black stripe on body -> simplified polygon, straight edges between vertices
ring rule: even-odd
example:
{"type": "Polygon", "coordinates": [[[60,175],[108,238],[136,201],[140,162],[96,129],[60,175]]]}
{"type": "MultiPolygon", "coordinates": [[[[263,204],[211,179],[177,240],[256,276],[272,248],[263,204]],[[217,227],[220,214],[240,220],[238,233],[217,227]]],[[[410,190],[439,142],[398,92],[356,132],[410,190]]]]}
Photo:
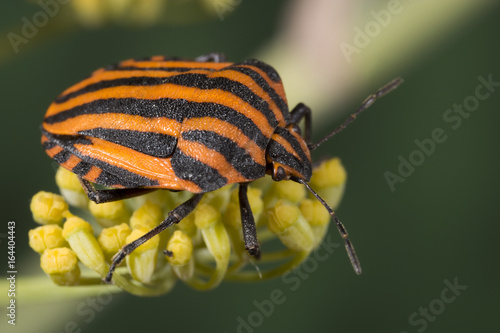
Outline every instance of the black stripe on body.
{"type": "Polygon", "coordinates": [[[196,130],[182,132],[182,139],[186,140],[199,142],[207,147],[220,153],[225,157],[226,161],[230,164],[244,177],[251,180],[260,178],[265,176],[265,166],[261,165],[254,161],[252,157],[242,148],[238,146],[235,142],[228,138],[221,136],[214,132],[210,131],[196,130]]]}
{"type": "MultiPolygon", "coordinates": [[[[64,95],[58,97],[53,103],[60,104],[66,102],[71,99],[80,95],[93,92],[98,91],[102,89],[115,87],[120,86],[148,86],[157,85],[161,84],[166,83],[166,78],[161,78],[145,76],[131,76],[133,77],[115,79],[111,80],[102,80],[98,82],[90,84],[80,89],[64,95]]],[[[125,67],[128,69],[119,68],[116,70],[127,70],[131,69],[135,70],[135,68],[125,67]]],[[[140,68],[137,69],[141,70],[140,68]]]]}
{"type": "Polygon", "coordinates": [[[271,66],[263,62],[256,59],[250,59],[244,61],[238,64],[241,64],[254,66],[266,73],[271,80],[277,83],[281,82],[281,79],[279,75],[275,69],[271,66]]]}
{"type": "Polygon", "coordinates": [[[68,150],[64,149],[62,150],[53,156],[53,158],[58,164],[62,164],[66,162],[70,158],[72,154],[68,150]]]}
{"type": "Polygon", "coordinates": [[[245,67],[239,67],[237,64],[229,68],[236,71],[237,71],[248,76],[254,80],[269,96],[274,102],[280,110],[287,125],[289,124],[291,120],[289,111],[287,103],[282,99],[279,95],[268,83],[259,73],[249,68],[245,67]]]}
{"type": "Polygon", "coordinates": [[[199,161],[192,157],[183,154],[180,150],[176,150],[171,159],[171,165],[177,177],[192,182],[201,188],[202,192],[208,192],[216,190],[226,185],[228,181],[225,177],[221,176],[217,170],[199,161]]]}
{"type": "Polygon", "coordinates": [[[86,175],[91,169],[92,168],[92,164],[89,163],[82,160],[74,167],[73,168],[71,171],[76,174],[82,176],[82,175],[86,175]]]}
{"type": "Polygon", "coordinates": [[[277,128],[276,132],[275,133],[280,135],[282,137],[291,145],[295,152],[299,155],[300,159],[304,162],[309,161],[309,159],[305,153],[304,152],[302,147],[295,137],[287,130],[283,128],[277,128]]]}
{"type": "Polygon", "coordinates": [[[119,167],[107,163],[101,160],[84,155],[73,145],[77,143],[82,144],[92,144],[90,140],[82,137],[55,135],[43,131],[45,136],[49,139],[50,144],[45,146],[59,146],[64,149],[52,158],[60,164],[65,162],[69,159],[71,155],[74,155],[82,160],[71,171],[83,178],[89,171],[93,165],[102,170],[100,176],[96,179],[96,183],[106,186],[114,186],[118,185],[131,188],[153,186],[158,185],[157,181],[139,175],[119,167]]]}
{"type": "Polygon", "coordinates": [[[41,129],[43,135],[45,135],[49,140],[44,143],[43,145],[45,149],[49,149],[55,146],[60,146],[65,149],[65,146],[60,144],[63,142],[67,143],[67,145],[72,145],[76,144],[89,145],[93,144],[91,140],[87,138],[82,136],[64,135],[60,135],[51,133],[42,128],[41,129]]]}
{"type": "Polygon", "coordinates": [[[107,88],[122,86],[152,86],[164,84],[174,84],[183,87],[189,87],[206,90],[219,89],[230,93],[240,98],[254,108],[260,111],[266,118],[271,127],[275,128],[278,124],[273,112],[270,110],[267,102],[254,93],[246,86],[236,81],[233,81],[223,77],[209,78],[203,74],[197,74],[187,73],[169,77],[162,78],[145,76],[139,77],[134,77],[111,80],[105,80],[86,86],[81,89],[59,97],[53,103],[63,103],[77,96],[107,88]]]}
{"type": "Polygon", "coordinates": [[[125,66],[119,66],[121,67],[114,68],[113,71],[155,71],[176,72],[187,72],[193,70],[205,70],[214,71],[217,69],[206,67],[201,66],[199,67],[147,67],[125,66]]]}
{"type": "Polygon", "coordinates": [[[294,169],[303,175],[305,180],[309,181],[312,174],[312,169],[311,164],[308,158],[302,149],[298,141],[284,128],[278,127],[276,133],[282,137],[291,145],[293,150],[300,156],[300,160],[291,153],[287,151],[285,147],[284,147],[276,141],[272,140],[271,141],[268,147],[268,153],[272,160],[278,162],[282,164],[290,167],[294,169]]]}
{"type": "Polygon", "coordinates": [[[275,141],[270,142],[270,152],[275,153],[270,155],[273,160],[282,164],[290,167],[297,171],[305,176],[307,182],[310,180],[310,175],[309,178],[302,172],[303,168],[303,163],[294,156],[287,151],[284,147],[275,141]]]}
{"type": "MultiPolygon", "coordinates": [[[[104,80],[90,84],[78,90],[57,97],[54,102],[58,104],[63,103],[75,97],[83,94],[100,90],[106,88],[121,86],[132,86],[153,85],[157,85],[167,83],[166,79],[170,77],[160,77],[138,76],[132,76],[127,78],[122,78],[110,80],[104,80]]],[[[207,70],[214,71],[214,69],[207,68],[171,67],[138,67],[129,66],[125,67],[119,67],[110,69],[109,71],[154,71],[177,72],[181,73],[193,70],[207,70]]]]}
{"type": "Polygon", "coordinates": [[[168,78],[168,83],[176,84],[180,86],[191,87],[206,90],[219,89],[230,93],[238,97],[263,114],[266,118],[271,127],[275,128],[278,124],[278,122],[272,111],[270,110],[269,105],[266,101],[257,95],[247,86],[239,82],[222,77],[209,78],[203,74],[197,74],[187,73],[168,78]]]}
{"type": "Polygon", "coordinates": [[[177,137],[159,133],[116,129],[98,128],[100,127],[88,130],[80,131],[78,133],[89,137],[93,137],[105,140],[134,150],[154,157],[166,158],[172,155],[176,147],[177,141],[177,137]]]}
{"type": "Polygon", "coordinates": [[[269,141],[256,124],[251,119],[231,108],[218,104],[189,102],[183,99],[163,99],[149,100],[129,98],[125,99],[108,99],[98,100],[75,107],[45,118],[44,122],[50,124],[61,122],[71,118],[83,115],[90,114],[120,113],[151,118],[165,117],[180,122],[185,118],[211,117],[225,121],[239,128],[246,136],[254,141],[260,148],[265,149],[269,141]]]}
{"type": "Polygon", "coordinates": [[[50,124],[61,122],[68,119],[82,115],[89,114],[121,113],[123,114],[141,116],[147,118],[156,118],[163,117],[176,120],[181,122],[183,118],[183,109],[188,107],[188,102],[181,99],[159,99],[153,100],[147,99],[125,98],[110,98],[108,99],[101,99],[80,105],[45,118],[44,122],[50,124]]]}
{"type": "Polygon", "coordinates": [[[51,140],[47,141],[46,141],[42,143],[42,146],[45,150],[49,150],[53,148],[58,145],[53,141],[49,141],[51,140]]]}

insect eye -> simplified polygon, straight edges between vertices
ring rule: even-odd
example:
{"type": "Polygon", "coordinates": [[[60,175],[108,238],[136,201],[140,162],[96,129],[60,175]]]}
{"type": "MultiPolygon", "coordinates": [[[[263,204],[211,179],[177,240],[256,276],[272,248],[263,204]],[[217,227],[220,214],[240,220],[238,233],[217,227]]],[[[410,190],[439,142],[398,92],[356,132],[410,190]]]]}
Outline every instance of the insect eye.
{"type": "Polygon", "coordinates": [[[276,181],[281,181],[287,177],[286,172],[283,167],[279,166],[278,166],[274,174],[273,175],[273,180],[276,181]]]}
{"type": "Polygon", "coordinates": [[[293,124],[291,128],[293,132],[294,132],[300,135],[302,134],[301,128],[296,124],[293,124]]]}

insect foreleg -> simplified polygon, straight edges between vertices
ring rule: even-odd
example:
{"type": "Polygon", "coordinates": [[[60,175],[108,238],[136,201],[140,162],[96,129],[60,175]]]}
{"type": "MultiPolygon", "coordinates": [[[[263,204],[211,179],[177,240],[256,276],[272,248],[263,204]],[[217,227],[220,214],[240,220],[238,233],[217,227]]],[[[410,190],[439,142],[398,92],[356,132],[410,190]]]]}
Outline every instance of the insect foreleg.
{"type": "Polygon", "coordinates": [[[242,225],[245,247],[249,254],[257,258],[261,257],[260,256],[260,246],[257,238],[256,227],[253,214],[251,210],[249,202],[247,197],[247,193],[248,183],[241,183],[239,189],[239,197],[240,209],[242,225]]]}

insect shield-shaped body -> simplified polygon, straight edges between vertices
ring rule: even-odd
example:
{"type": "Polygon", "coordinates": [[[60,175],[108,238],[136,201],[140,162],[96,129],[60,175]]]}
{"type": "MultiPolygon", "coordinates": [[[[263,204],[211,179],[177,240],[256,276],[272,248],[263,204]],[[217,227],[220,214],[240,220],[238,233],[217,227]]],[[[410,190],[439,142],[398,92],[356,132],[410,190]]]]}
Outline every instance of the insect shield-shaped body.
{"type": "Polygon", "coordinates": [[[105,281],[110,282],[115,268],[134,249],[174,223],[178,223],[196,207],[204,193],[235,183],[240,183],[239,195],[245,244],[250,254],[259,257],[259,248],[254,221],[246,195],[247,184],[268,174],[276,181],[290,179],[304,184],[329,210],[346,242],[346,248],[356,271],[360,272],[359,263],[344,228],[335,215],[307,184],[312,173],[309,141],[310,135],[310,109],[301,103],[290,113],[279,75],[272,67],[258,60],[249,60],[238,63],[225,62],[219,53],[197,57],[194,61],[159,56],[138,60],[127,60],[115,65],[97,70],[89,77],[66,90],[51,104],[44,118],[42,129],[42,142],[47,154],[63,167],[78,175],[89,198],[98,203],[113,201],[140,195],[156,189],[185,190],[194,193],[193,197],[171,211],[167,219],[144,236],[126,246],[115,256],[105,281]],[[306,122],[305,140],[300,134],[297,124],[304,117],[306,122]],[[93,183],[112,188],[103,190],[94,188],[93,183]]]}

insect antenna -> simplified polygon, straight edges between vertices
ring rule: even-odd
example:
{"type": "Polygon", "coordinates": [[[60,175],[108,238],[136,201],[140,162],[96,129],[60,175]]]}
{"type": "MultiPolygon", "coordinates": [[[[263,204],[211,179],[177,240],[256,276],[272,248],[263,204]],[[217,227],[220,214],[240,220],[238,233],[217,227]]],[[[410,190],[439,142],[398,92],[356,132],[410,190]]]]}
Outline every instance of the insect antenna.
{"type": "Polygon", "coordinates": [[[305,180],[299,178],[295,178],[291,179],[304,185],[316,198],[328,211],[330,215],[336,224],[337,228],[345,243],[345,247],[353,268],[356,274],[360,275],[362,272],[361,266],[358,258],[355,252],[354,246],[348,237],[348,234],[346,229],[342,223],[338,218],[333,210],[329,206],[310,186],[305,180]]]}
{"type": "Polygon", "coordinates": [[[357,110],[347,118],[344,122],[331,132],[324,137],[318,142],[316,144],[312,144],[308,146],[309,150],[313,150],[317,148],[322,144],[335,135],[339,133],[348,126],[351,122],[355,120],[360,113],[365,110],[375,102],[379,98],[387,94],[395,89],[403,82],[403,78],[396,78],[391,81],[385,85],[376,92],[368,96],[357,110]]]}

